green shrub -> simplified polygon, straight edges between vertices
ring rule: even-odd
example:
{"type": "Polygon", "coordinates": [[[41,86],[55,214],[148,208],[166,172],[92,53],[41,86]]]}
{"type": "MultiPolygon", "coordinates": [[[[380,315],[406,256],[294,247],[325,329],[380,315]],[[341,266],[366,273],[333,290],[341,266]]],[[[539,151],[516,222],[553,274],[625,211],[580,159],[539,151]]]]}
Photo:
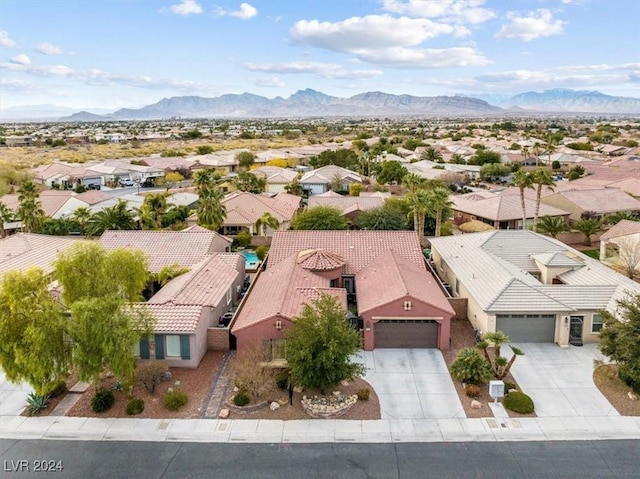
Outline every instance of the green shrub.
{"type": "Polygon", "coordinates": [[[466,385],[464,390],[466,395],[467,396],[475,399],[479,397],[480,393],[480,389],[477,385],[471,384],[467,384],[469,385],[466,385]]]}
{"type": "Polygon", "coordinates": [[[168,410],[175,411],[179,410],[182,407],[187,404],[188,400],[188,395],[182,390],[177,389],[172,391],[165,393],[163,401],[165,406],[168,410]]]}
{"type": "Polygon", "coordinates": [[[50,398],[54,398],[59,396],[65,392],[66,392],[67,388],[66,382],[64,381],[59,381],[55,386],[47,395],[50,398]]]}
{"type": "Polygon", "coordinates": [[[27,400],[27,409],[31,417],[47,407],[49,400],[49,396],[45,395],[39,395],[32,392],[28,395],[27,400]]]}
{"type": "Polygon", "coordinates": [[[94,412],[99,413],[104,412],[110,409],[113,405],[115,401],[114,393],[110,390],[104,389],[98,389],[91,401],[91,406],[94,412]]]}
{"type": "Polygon", "coordinates": [[[517,413],[524,414],[534,413],[534,403],[532,399],[527,395],[519,391],[515,391],[505,396],[503,403],[504,407],[509,410],[517,413]]]}
{"type": "Polygon", "coordinates": [[[453,377],[459,381],[471,384],[475,384],[486,381],[492,378],[494,373],[490,363],[483,357],[480,354],[476,348],[463,348],[458,354],[451,366],[451,372],[453,377]]]}
{"type": "Polygon", "coordinates": [[[369,400],[370,394],[370,389],[368,388],[362,388],[364,389],[359,389],[356,393],[358,400],[365,401],[369,400]]]}
{"type": "Polygon", "coordinates": [[[261,245],[257,247],[255,251],[257,256],[260,261],[263,261],[266,256],[269,249],[266,245],[261,245]]]}
{"type": "Polygon", "coordinates": [[[289,379],[289,372],[287,371],[279,371],[275,376],[275,381],[278,388],[282,390],[286,389],[288,387],[289,379]]]}
{"type": "Polygon", "coordinates": [[[233,401],[236,406],[241,407],[245,406],[249,404],[250,400],[249,396],[245,393],[243,392],[239,392],[234,396],[233,401]]]}
{"type": "Polygon", "coordinates": [[[640,393],[640,370],[626,365],[620,365],[618,371],[618,376],[623,383],[632,388],[635,393],[640,393]]]}
{"type": "Polygon", "coordinates": [[[517,390],[518,388],[516,384],[515,383],[505,382],[504,385],[504,392],[506,396],[508,394],[510,390],[517,390]]]}
{"type": "Polygon", "coordinates": [[[139,398],[135,398],[128,401],[126,408],[126,415],[136,415],[141,413],[144,409],[144,400],[139,398]]]}
{"type": "Polygon", "coordinates": [[[235,239],[239,247],[246,247],[250,245],[251,244],[252,236],[248,231],[241,231],[236,235],[235,239]]]}

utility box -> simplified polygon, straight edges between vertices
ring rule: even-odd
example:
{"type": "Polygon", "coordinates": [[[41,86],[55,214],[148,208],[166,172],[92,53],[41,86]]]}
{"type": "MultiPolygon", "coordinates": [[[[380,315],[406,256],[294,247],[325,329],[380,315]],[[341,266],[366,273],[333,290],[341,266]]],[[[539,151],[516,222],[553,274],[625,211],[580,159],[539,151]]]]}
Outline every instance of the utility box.
{"type": "Polygon", "coordinates": [[[489,382],[489,394],[494,400],[496,403],[498,399],[504,396],[504,391],[505,385],[503,381],[499,380],[493,380],[489,382]]]}

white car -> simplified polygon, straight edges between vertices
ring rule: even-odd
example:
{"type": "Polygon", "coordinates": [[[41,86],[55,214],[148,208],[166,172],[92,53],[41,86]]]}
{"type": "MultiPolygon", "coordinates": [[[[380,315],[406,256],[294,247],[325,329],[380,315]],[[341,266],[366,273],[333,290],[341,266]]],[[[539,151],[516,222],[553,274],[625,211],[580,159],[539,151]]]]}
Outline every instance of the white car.
{"type": "Polygon", "coordinates": [[[134,186],[134,182],[132,180],[128,179],[120,179],[118,184],[124,187],[129,187],[134,186]]]}

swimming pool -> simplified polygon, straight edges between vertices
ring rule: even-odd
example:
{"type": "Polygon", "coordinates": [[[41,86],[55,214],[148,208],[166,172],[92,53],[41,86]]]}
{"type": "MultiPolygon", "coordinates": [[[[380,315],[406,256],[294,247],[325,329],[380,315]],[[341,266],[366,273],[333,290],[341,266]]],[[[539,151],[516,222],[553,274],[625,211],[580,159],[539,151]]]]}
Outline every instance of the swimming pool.
{"type": "Polygon", "coordinates": [[[245,270],[257,270],[260,261],[257,255],[254,251],[242,251],[241,253],[245,258],[245,270]]]}

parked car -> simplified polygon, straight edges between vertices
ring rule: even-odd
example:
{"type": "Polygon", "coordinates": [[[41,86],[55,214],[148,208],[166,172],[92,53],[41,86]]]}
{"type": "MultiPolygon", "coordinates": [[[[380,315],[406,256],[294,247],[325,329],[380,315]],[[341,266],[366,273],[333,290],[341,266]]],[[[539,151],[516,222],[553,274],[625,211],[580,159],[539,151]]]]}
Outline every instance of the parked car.
{"type": "Polygon", "coordinates": [[[99,184],[92,184],[94,183],[87,185],[87,189],[92,190],[101,190],[101,185],[99,184]]]}
{"type": "Polygon", "coordinates": [[[120,184],[118,185],[125,187],[129,187],[134,186],[134,182],[130,179],[120,179],[118,183],[120,184]]]}

